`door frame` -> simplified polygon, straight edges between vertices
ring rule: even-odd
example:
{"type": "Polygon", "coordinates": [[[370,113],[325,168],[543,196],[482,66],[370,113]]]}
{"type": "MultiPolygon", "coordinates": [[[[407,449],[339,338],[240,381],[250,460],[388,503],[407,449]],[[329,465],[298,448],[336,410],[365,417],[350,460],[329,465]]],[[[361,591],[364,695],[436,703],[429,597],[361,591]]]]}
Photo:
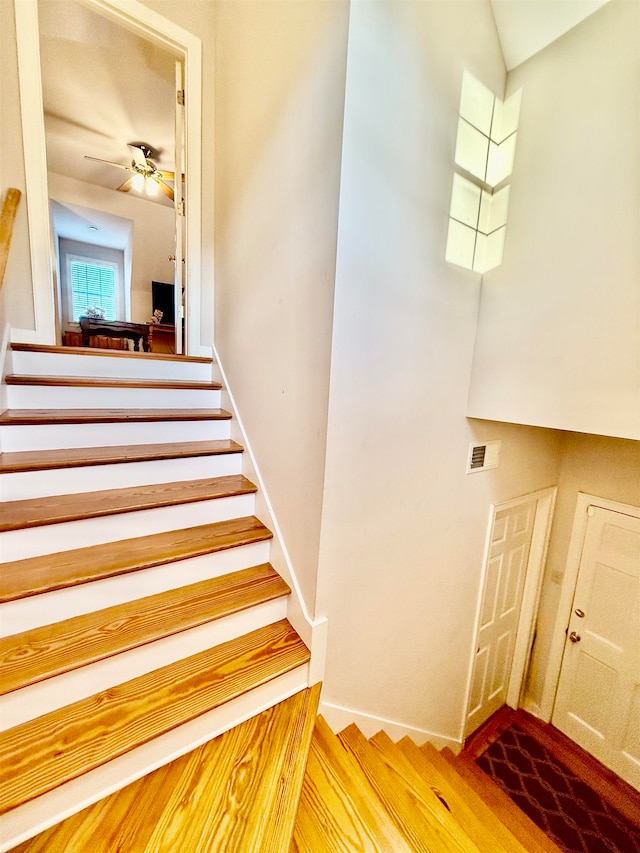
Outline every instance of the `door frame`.
{"type": "Polygon", "coordinates": [[[539,606],[542,583],[557,494],[557,485],[505,501],[493,503],[490,506],[474,625],[473,642],[469,664],[463,716],[460,734],[461,743],[470,733],[467,729],[473,670],[480,627],[481,611],[487,577],[492,533],[496,515],[499,511],[512,509],[533,499],[537,500],[533,530],[521,602],[506,700],[507,705],[515,709],[519,706],[524,681],[531,654],[531,648],[539,606]]]}
{"type": "MultiPolygon", "coordinates": [[[[49,203],[40,56],[37,0],[14,0],[24,160],[35,322],[35,332],[25,334],[30,343],[56,344],[56,305],[49,203]]],[[[189,355],[201,355],[200,328],[201,300],[201,128],[202,46],[199,38],[136,0],[77,0],[82,4],[181,57],[184,63],[184,82],[186,97],[185,147],[186,167],[186,196],[185,200],[186,228],[185,250],[186,350],[189,355]]],[[[21,340],[25,339],[24,330],[15,330],[21,340]]]]}
{"type": "Polygon", "coordinates": [[[551,722],[558,689],[566,641],[566,632],[573,604],[589,517],[589,507],[594,507],[640,518],[640,507],[637,507],[579,492],[577,500],[564,574],[562,579],[548,662],[541,699],[537,716],[545,722],[551,722]]]}

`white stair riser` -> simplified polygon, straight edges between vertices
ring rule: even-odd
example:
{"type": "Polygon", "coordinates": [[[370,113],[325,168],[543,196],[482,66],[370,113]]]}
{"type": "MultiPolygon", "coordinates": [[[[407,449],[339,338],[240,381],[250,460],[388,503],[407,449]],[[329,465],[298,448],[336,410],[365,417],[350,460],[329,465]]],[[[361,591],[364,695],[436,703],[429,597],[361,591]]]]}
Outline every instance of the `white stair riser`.
{"type": "Polygon", "coordinates": [[[182,360],[156,359],[101,355],[81,355],[61,353],[49,353],[12,351],[12,373],[25,375],[121,377],[151,379],[210,381],[213,367],[210,363],[191,362],[182,360]]]}
{"type": "Polygon", "coordinates": [[[9,812],[2,816],[3,839],[0,843],[0,853],[7,851],[75,813],[176,759],[246,720],[284,700],[308,686],[308,665],[303,665],[260,686],[112,761],[68,783],[9,812]]]}
{"type": "Polygon", "coordinates": [[[168,421],[68,424],[0,426],[0,446],[3,452],[108,446],[228,439],[230,435],[230,420],[205,420],[201,421],[168,421]]]}
{"type": "Polygon", "coordinates": [[[251,515],[254,511],[254,494],[242,495],[149,509],[5,532],[0,533],[0,554],[2,562],[6,562],[109,542],[153,534],[251,515]]]}
{"type": "Polygon", "coordinates": [[[0,607],[0,635],[6,637],[39,627],[170,590],[175,589],[269,562],[270,539],[263,541],[137,571],[4,603],[0,607]]]}
{"type": "Polygon", "coordinates": [[[160,668],[209,649],[285,618],[287,600],[283,597],[153,642],[10,693],[2,697],[2,711],[0,727],[3,731],[160,668]]]}
{"type": "Polygon", "coordinates": [[[8,409],[144,409],[148,408],[167,409],[183,409],[220,408],[220,390],[183,389],[129,388],[93,387],[8,385],[8,409]]]}
{"type": "Polygon", "coordinates": [[[93,491],[155,484],[222,476],[241,473],[242,453],[216,454],[215,455],[101,465],[4,474],[0,474],[0,500],[5,501],[93,491]]]}

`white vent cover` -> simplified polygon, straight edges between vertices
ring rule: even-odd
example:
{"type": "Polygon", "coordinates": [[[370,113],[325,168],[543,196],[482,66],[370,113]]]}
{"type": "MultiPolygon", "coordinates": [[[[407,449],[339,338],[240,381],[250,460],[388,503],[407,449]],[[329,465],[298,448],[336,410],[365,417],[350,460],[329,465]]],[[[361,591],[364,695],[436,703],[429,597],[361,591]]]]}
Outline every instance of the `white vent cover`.
{"type": "Polygon", "coordinates": [[[470,445],[467,463],[467,473],[471,473],[499,467],[501,444],[500,440],[474,444],[470,445]]]}

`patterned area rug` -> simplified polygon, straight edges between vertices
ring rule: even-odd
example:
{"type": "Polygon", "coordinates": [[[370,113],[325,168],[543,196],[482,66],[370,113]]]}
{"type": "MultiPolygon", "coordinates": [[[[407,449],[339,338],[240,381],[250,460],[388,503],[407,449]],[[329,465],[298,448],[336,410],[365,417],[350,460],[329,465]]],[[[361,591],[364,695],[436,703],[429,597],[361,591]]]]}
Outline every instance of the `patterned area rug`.
{"type": "Polygon", "coordinates": [[[544,832],[566,853],[640,853],[640,829],[632,824],[571,771],[564,766],[542,745],[514,723],[477,759],[477,763],[544,832]]]}

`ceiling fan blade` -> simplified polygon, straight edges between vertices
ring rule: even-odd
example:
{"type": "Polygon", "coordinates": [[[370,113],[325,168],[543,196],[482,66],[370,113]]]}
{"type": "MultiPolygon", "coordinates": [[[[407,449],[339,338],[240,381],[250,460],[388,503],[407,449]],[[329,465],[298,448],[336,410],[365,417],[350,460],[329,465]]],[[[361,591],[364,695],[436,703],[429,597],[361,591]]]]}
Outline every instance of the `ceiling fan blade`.
{"type": "Polygon", "coordinates": [[[146,157],[141,149],[135,146],[129,145],[130,150],[136,166],[140,167],[145,170],[148,168],[147,163],[146,157]]]}
{"type": "Polygon", "coordinates": [[[156,169],[155,176],[164,180],[168,180],[173,182],[175,179],[175,173],[173,172],[156,169]]]}
{"type": "Polygon", "coordinates": [[[93,157],[85,155],[85,159],[87,159],[117,167],[124,170],[131,171],[131,167],[122,164],[93,157]]]}
{"type": "Polygon", "coordinates": [[[174,194],[173,190],[160,180],[156,180],[157,185],[164,194],[173,201],[174,199],[174,194]]]}
{"type": "Polygon", "coordinates": [[[133,183],[133,176],[124,181],[125,182],[118,187],[117,188],[118,191],[127,192],[130,190],[133,183]]]}

